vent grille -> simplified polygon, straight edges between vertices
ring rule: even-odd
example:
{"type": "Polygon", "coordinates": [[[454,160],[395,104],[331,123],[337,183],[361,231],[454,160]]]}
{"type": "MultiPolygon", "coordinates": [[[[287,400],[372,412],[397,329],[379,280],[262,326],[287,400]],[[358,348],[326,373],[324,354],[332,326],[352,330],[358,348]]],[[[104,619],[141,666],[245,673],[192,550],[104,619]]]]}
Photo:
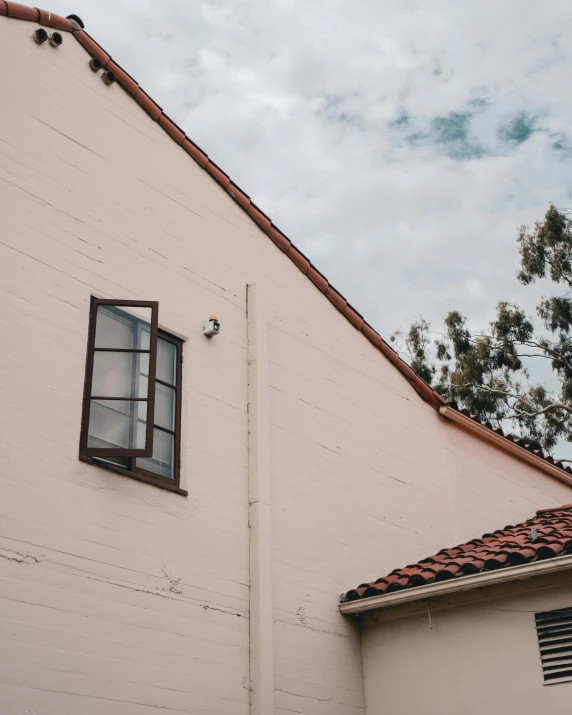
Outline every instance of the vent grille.
{"type": "Polygon", "coordinates": [[[539,613],[535,614],[536,627],[542,665],[544,681],[546,685],[568,681],[572,681],[572,607],[539,613]]]}

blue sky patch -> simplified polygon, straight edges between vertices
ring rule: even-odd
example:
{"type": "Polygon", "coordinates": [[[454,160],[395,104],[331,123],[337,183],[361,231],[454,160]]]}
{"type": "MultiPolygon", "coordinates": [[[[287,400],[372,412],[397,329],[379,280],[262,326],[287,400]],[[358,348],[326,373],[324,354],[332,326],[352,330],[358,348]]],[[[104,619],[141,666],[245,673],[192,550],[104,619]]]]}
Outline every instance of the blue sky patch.
{"type": "Polygon", "coordinates": [[[536,124],[536,118],[524,112],[521,112],[500,128],[498,134],[500,139],[512,145],[517,146],[527,141],[534,132],[537,131],[536,124]]]}
{"type": "Polygon", "coordinates": [[[363,120],[356,114],[349,111],[345,110],[343,106],[345,99],[343,96],[329,95],[325,97],[324,110],[328,122],[338,124],[352,126],[356,128],[363,128],[363,120]]]}
{"type": "MultiPolygon", "coordinates": [[[[471,123],[474,113],[468,111],[458,112],[452,111],[445,115],[434,117],[430,122],[427,130],[417,129],[412,131],[403,137],[404,141],[413,146],[430,145],[436,145],[442,153],[459,160],[468,160],[483,157],[484,151],[471,129],[471,123]]],[[[389,127],[395,130],[404,129],[413,130],[411,118],[403,111],[398,118],[389,123],[389,127]]]]}

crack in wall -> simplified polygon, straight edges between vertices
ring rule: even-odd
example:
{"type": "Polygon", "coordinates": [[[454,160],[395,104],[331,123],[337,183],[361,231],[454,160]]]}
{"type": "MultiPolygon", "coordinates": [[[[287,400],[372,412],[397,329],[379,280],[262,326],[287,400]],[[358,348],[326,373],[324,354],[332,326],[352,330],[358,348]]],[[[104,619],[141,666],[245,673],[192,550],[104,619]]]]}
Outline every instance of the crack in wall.
{"type": "Polygon", "coordinates": [[[169,581],[169,585],[167,589],[159,589],[163,591],[166,590],[171,593],[178,595],[183,595],[183,591],[180,586],[182,579],[180,578],[176,578],[170,575],[167,569],[163,569],[163,573],[168,580],[169,581]]]}
{"type": "Polygon", "coordinates": [[[20,563],[33,564],[41,563],[46,558],[43,556],[36,556],[32,554],[0,549],[0,558],[20,563]]]}
{"type": "Polygon", "coordinates": [[[322,698],[315,696],[313,696],[297,693],[284,689],[276,688],[276,691],[291,695],[295,697],[314,700],[321,702],[331,702],[332,698],[330,697],[326,698],[322,698]]]}

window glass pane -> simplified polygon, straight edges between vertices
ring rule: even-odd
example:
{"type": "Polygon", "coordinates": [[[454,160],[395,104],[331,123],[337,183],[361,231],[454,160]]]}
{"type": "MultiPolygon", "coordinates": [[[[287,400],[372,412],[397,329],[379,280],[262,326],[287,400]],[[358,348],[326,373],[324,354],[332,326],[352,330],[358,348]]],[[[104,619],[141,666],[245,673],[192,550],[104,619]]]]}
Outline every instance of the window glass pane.
{"type": "Polygon", "coordinates": [[[139,393],[141,397],[146,397],[148,393],[148,377],[144,376],[145,375],[140,375],[139,378],[139,393]]]}
{"type": "Polygon", "coordinates": [[[147,419],[147,401],[138,401],[137,415],[139,421],[146,423],[147,419]]]}
{"type": "MultiPolygon", "coordinates": [[[[144,448],[146,444],[146,431],[147,423],[143,420],[139,420],[136,427],[137,433],[137,443],[138,447],[144,448]]],[[[146,411],[147,404],[146,402],[140,403],[146,411]]]]}
{"type": "Polygon", "coordinates": [[[147,399],[147,378],[134,380],[134,376],[139,372],[142,354],[136,353],[102,352],[94,351],[93,378],[91,394],[97,397],[121,397],[134,399],[139,398],[147,399]]]}
{"type": "Polygon", "coordinates": [[[153,440],[153,454],[152,458],[136,458],[136,464],[137,467],[170,479],[174,479],[174,436],[156,429],[155,428],[153,440]]]}
{"type": "Polygon", "coordinates": [[[156,382],[155,403],[155,412],[154,423],[157,425],[173,431],[175,418],[175,392],[174,388],[168,387],[156,382]]]}
{"type": "Polygon", "coordinates": [[[142,450],[145,446],[145,435],[143,429],[142,442],[136,431],[136,417],[139,404],[147,405],[146,401],[142,403],[119,400],[91,400],[88,434],[88,447],[97,448],[112,448],[116,447],[126,449],[137,448],[142,450]]]}
{"type": "MultiPolygon", "coordinates": [[[[149,363],[149,354],[143,353],[138,354],[139,363],[138,394],[143,397],[148,395],[148,385],[149,363]]],[[[139,419],[146,421],[147,417],[146,407],[146,403],[143,403],[141,407],[138,411],[139,419]]]]}
{"type": "Polygon", "coordinates": [[[139,372],[144,375],[148,377],[149,373],[149,366],[150,358],[149,353],[140,353],[139,356],[139,372]]]}
{"type": "Polygon", "coordinates": [[[140,341],[140,349],[145,350],[150,350],[150,328],[143,325],[142,327],[140,341]]]}
{"type": "Polygon", "coordinates": [[[148,349],[151,314],[151,308],[128,308],[121,309],[114,306],[99,305],[97,311],[96,321],[95,348],[135,349],[148,349]],[[146,330],[147,347],[141,347],[144,340],[144,330],[146,330]]]}
{"type": "Polygon", "coordinates": [[[156,377],[161,380],[170,384],[175,385],[176,375],[176,371],[175,367],[176,363],[176,347],[171,343],[159,338],[158,340],[157,353],[157,360],[156,377]]]}

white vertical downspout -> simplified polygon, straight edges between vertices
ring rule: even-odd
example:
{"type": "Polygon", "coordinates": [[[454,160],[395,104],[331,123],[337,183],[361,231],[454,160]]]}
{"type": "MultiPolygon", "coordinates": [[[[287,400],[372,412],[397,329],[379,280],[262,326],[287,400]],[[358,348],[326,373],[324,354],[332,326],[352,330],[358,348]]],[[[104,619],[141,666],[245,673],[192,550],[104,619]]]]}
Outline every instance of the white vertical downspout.
{"type": "Polygon", "coordinates": [[[274,682],[272,589],[271,506],[271,492],[269,460],[269,394],[267,316],[266,302],[264,292],[260,284],[247,285],[248,377],[248,410],[249,442],[248,447],[250,581],[250,715],[271,715],[274,711],[274,682]]]}

